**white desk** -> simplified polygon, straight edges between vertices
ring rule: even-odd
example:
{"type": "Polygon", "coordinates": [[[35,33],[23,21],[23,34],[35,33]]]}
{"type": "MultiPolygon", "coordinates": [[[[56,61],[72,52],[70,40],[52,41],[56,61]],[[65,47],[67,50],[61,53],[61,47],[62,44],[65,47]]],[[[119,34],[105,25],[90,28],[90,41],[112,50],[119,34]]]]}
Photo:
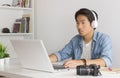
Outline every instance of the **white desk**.
{"type": "MultiPolygon", "coordinates": [[[[96,77],[90,76],[80,76],[76,75],[76,71],[75,70],[71,70],[66,72],[62,72],[50,73],[46,72],[36,71],[25,69],[21,67],[20,63],[19,63],[15,60],[11,60],[10,64],[5,66],[3,67],[5,68],[0,68],[0,75],[3,75],[10,78],[96,78],[96,77]]],[[[120,78],[120,73],[102,73],[102,76],[97,76],[97,77],[98,78],[120,78]]]]}

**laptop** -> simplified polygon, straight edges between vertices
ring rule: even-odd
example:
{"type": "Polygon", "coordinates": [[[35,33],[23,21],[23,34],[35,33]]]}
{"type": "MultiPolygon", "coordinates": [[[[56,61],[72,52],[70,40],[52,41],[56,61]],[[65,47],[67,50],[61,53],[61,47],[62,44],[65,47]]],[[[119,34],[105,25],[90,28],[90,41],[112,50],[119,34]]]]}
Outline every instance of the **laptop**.
{"type": "MultiPolygon", "coordinates": [[[[56,70],[55,68],[54,70],[54,67],[51,62],[48,55],[47,51],[44,45],[42,40],[11,40],[12,45],[17,55],[19,60],[20,60],[22,67],[25,68],[35,70],[45,71],[50,72],[55,72],[60,70],[58,69],[63,69],[65,68],[61,65],[57,65],[59,66],[55,65],[56,70]]],[[[68,70],[70,69],[65,69],[68,70]]]]}

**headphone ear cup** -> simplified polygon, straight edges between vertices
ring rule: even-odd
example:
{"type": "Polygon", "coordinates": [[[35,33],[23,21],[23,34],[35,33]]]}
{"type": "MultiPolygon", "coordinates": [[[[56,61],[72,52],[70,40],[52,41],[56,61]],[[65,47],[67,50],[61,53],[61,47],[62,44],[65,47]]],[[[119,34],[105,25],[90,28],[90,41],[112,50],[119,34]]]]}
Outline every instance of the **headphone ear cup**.
{"type": "Polygon", "coordinates": [[[91,23],[93,28],[97,28],[98,26],[98,22],[94,20],[95,21],[91,21],[93,22],[91,23]]]}

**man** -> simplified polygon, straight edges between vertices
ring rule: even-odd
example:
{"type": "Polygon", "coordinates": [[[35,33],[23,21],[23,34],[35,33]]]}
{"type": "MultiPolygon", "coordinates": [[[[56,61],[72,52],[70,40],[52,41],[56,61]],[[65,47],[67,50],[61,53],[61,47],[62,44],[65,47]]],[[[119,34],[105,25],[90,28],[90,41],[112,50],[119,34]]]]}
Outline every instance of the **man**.
{"type": "Polygon", "coordinates": [[[75,13],[75,17],[77,29],[79,33],[78,35],[74,36],[66,46],[61,50],[57,52],[52,54],[49,56],[51,61],[51,62],[55,62],[64,60],[69,58],[72,57],[72,59],[65,62],[63,66],[67,68],[71,67],[75,67],[79,65],[83,65],[84,63],[83,58],[87,60],[86,61],[87,65],[94,64],[99,65],[104,67],[107,66],[105,67],[110,67],[112,64],[112,53],[111,55],[112,45],[111,40],[109,36],[105,34],[98,32],[95,31],[95,30],[97,26],[97,24],[98,16],[96,12],[85,8],[83,8],[79,10],[75,13]]]}

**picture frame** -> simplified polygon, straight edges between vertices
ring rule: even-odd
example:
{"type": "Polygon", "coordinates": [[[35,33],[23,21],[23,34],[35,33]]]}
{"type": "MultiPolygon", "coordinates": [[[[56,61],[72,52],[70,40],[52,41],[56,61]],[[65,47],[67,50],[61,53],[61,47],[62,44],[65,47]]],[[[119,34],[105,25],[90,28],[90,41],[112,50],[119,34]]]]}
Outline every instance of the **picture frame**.
{"type": "Polygon", "coordinates": [[[20,6],[20,0],[13,0],[12,2],[12,6],[16,7],[20,6]]]}

